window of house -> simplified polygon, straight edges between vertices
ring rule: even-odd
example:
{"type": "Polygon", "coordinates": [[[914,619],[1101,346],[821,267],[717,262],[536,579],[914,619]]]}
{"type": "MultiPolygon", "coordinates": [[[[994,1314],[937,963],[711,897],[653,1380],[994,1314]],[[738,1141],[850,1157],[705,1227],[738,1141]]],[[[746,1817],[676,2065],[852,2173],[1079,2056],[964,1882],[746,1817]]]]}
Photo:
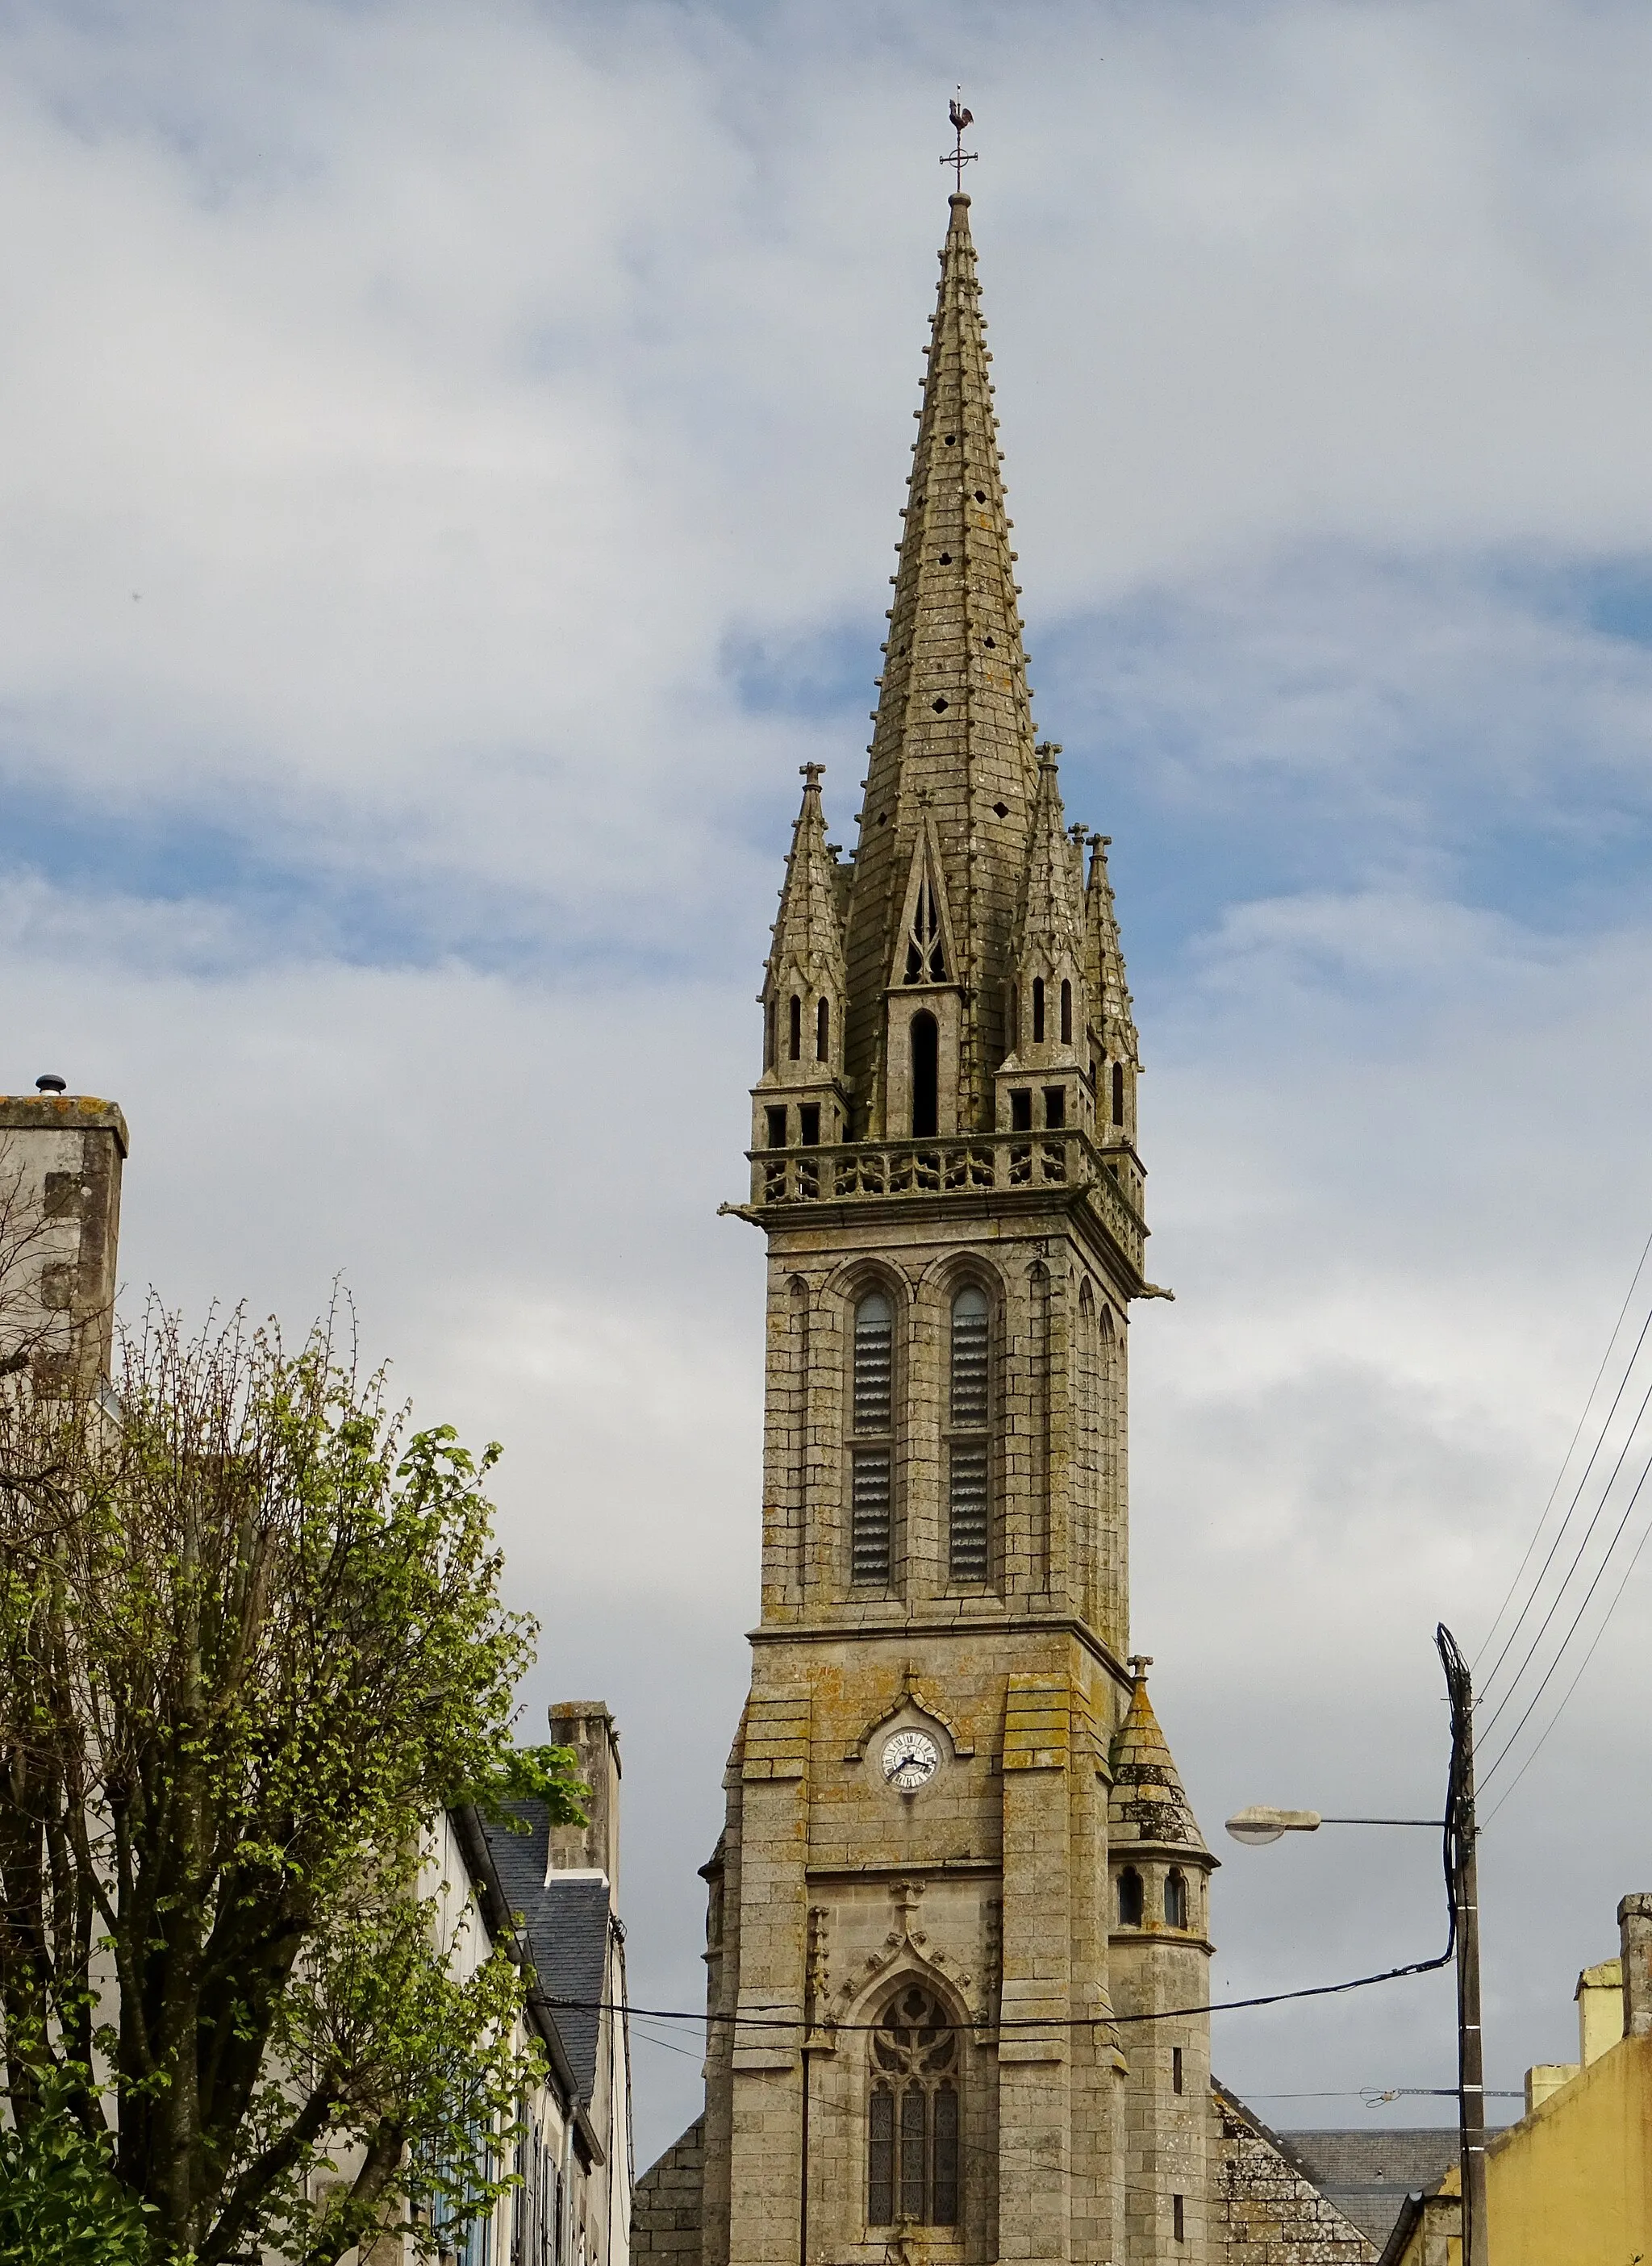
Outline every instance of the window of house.
{"type": "Polygon", "coordinates": [[[957,1292],[951,1307],[947,1459],[949,1576],[954,1583],[987,1581],[990,1568],[990,1306],[983,1290],[972,1284],[957,1292]]]}
{"type": "Polygon", "coordinates": [[[1072,1042],[1072,988],[1070,981],[1064,979],[1061,987],[1060,1019],[1061,1022],[1061,1041],[1064,1045],[1071,1045],[1072,1042]]]}
{"type": "Polygon", "coordinates": [[[820,1137],[821,1111],[819,1104],[804,1104],[800,1106],[800,1144],[806,1148],[819,1145],[820,1137]]]}
{"type": "Polygon", "coordinates": [[[765,1111],[767,1145],[771,1149],[782,1148],[786,1145],[786,1108],[783,1106],[769,1106],[765,1111]]]}
{"type": "Polygon", "coordinates": [[[1142,1924],[1144,1910],[1144,1885],[1141,1875],[1132,1867],[1127,1867],[1120,1873],[1118,1887],[1119,1923],[1124,1926],[1137,1926],[1142,1924]]]}
{"type": "Polygon", "coordinates": [[[1124,1123],[1124,1071],[1122,1062],[1115,1062],[1112,1066],[1111,1082],[1112,1121],[1115,1127],[1122,1127],[1124,1123]]]}
{"type": "Polygon", "coordinates": [[[818,1001],[816,1013],[815,1056],[817,1062],[824,1063],[830,1060],[830,1002],[823,997],[818,1001]]]}
{"type": "Polygon", "coordinates": [[[1183,2195],[1176,2194],[1172,2197],[1173,2209],[1173,2239],[1179,2244],[1185,2242],[1185,2200],[1183,2195]]]}
{"type": "Polygon", "coordinates": [[[932,1136],[938,1131],[939,1071],[939,1028],[935,1017],[924,1010],[912,1017],[910,1030],[910,1062],[911,1134],[916,1139],[932,1136]]]}
{"type": "Polygon", "coordinates": [[[1172,2073],[1173,2093],[1181,2094],[1183,2091],[1183,2048],[1174,2046],[1172,2058],[1173,2063],[1172,2073]]]}
{"type": "Polygon", "coordinates": [[[1034,1043],[1042,1042],[1045,1034],[1045,985],[1043,977],[1034,977],[1032,987],[1033,1038],[1034,1043]]]}
{"type": "Polygon", "coordinates": [[[1012,1089],[1010,1096],[1011,1108],[1011,1127],[1013,1131],[1030,1131],[1032,1121],[1032,1096],[1029,1089],[1012,1089]]]}
{"type": "Polygon", "coordinates": [[[1184,1929],[1188,1926],[1188,1884],[1184,1875],[1179,1870],[1173,1869],[1166,1877],[1164,1899],[1166,1923],[1173,1928],[1184,1929]]]}
{"type": "Polygon", "coordinates": [[[874,2228],[907,2223],[953,2227],[959,2223],[961,2133],[958,2036],[928,1991],[908,1985],[900,1990],[871,2035],[871,2085],[868,2105],[868,2222],[874,2228]]]}
{"type": "Polygon", "coordinates": [[[1043,1089],[1045,1123],[1048,1129],[1059,1129],[1065,1127],[1065,1089],[1061,1085],[1043,1089]]]}
{"type": "Polygon", "coordinates": [[[789,1008],[788,1052],[790,1060],[798,1061],[801,1056],[801,1001],[800,996],[794,993],[790,997],[789,1008]]]}
{"type": "Polygon", "coordinates": [[[852,1357],[851,1479],[851,1572],[854,1582],[886,1584],[891,1576],[893,1442],[892,1305],[886,1293],[873,1290],[859,1300],[854,1312],[852,1357]]]}

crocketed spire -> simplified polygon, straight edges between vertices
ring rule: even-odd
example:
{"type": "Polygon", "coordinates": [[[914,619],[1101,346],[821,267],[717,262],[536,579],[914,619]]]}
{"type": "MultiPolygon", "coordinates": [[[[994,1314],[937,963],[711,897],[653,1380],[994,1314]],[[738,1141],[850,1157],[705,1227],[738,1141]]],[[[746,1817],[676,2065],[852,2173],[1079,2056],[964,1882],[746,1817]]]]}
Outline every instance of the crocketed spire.
{"type": "Polygon", "coordinates": [[[841,1060],[844,1005],[846,989],[843,914],[847,873],[827,839],[820,784],[822,766],[810,762],[800,768],[806,784],[788,859],[761,995],[765,1011],[765,1083],[809,1086],[833,1077],[841,1060]]]}
{"type": "Polygon", "coordinates": [[[1085,913],[1086,975],[1090,989],[1091,1017],[1110,1058],[1140,1068],[1138,1042],[1106,853],[1110,837],[1092,836],[1092,858],[1085,913]]]}
{"type": "Polygon", "coordinates": [[[884,669],[863,808],[849,932],[850,1024],[847,1071],[874,1117],[881,1108],[884,997],[917,838],[928,815],[943,863],[960,962],[948,977],[960,990],[958,1121],[990,1122],[990,1075],[1005,1049],[1005,994],[1038,777],[1010,540],[966,194],[954,194],[941,267],[884,669]]]}
{"type": "Polygon", "coordinates": [[[1114,1781],[1109,1807],[1109,1842],[1116,1853],[1129,1843],[1184,1849],[1207,1858],[1209,1853],[1147,1693],[1146,1670],[1151,1662],[1138,1655],[1129,1662],[1135,1685],[1127,1714],[1113,1742],[1111,1763],[1114,1781]]]}
{"type": "Polygon", "coordinates": [[[1082,845],[1067,832],[1055,759],[1058,748],[1040,747],[1038,780],[1017,926],[1014,957],[1016,999],[1011,1016],[1012,1059],[1019,1064],[1077,1061],[1086,1025],[1085,899],[1082,845]]]}

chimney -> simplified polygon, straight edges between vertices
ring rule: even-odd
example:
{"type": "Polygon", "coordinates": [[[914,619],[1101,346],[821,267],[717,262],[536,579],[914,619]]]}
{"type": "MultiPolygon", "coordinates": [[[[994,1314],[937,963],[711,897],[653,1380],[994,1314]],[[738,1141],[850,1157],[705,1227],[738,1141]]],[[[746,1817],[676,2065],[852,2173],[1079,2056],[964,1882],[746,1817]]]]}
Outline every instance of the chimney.
{"type": "Polygon", "coordinates": [[[1626,2038],[1652,2036],[1652,1892],[1639,1892],[1624,1897],[1618,1906],[1623,2008],[1623,2034],[1626,2038]]]}
{"type": "Polygon", "coordinates": [[[63,1078],[48,1072],[30,1096],[0,1095],[0,1374],[28,1369],[37,1390],[50,1392],[94,1386],[110,1366],[117,1261],[121,1168],[128,1147],[127,1126],[118,1104],[67,1093],[63,1078]]]}
{"type": "Polygon", "coordinates": [[[579,1775],[589,1790],[585,1803],[588,1820],[585,1826],[557,1826],[551,1831],[549,1872],[600,1874],[608,1881],[610,1905],[618,1904],[620,1768],[618,1731],[606,1703],[572,1701],[553,1704],[548,1712],[552,1742],[575,1750],[579,1775]]]}

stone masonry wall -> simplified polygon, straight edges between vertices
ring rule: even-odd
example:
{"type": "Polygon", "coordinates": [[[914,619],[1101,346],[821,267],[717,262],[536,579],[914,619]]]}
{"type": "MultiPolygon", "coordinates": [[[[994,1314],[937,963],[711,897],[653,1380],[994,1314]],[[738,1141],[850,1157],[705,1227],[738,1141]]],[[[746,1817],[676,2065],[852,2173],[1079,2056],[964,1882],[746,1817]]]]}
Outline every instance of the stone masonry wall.
{"type": "Polygon", "coordinates": [[[1219,2134],[1212,2201],[1214,2257],[1221,2260],[1225,2238],[1227,2266],[1365,2266],[1377,2256],[1374,2247],[1321,2195],[1290,2160],[1277,2138],[1225,2090],[1217,2086],[1211,2094],[1219,2134]]]}
{"type": "Polygon", "coordinates": [[[631,2258],[669,2261],[675,2266],[697,2266],[700,2255],[705,2160],[705,2119],[702,2115],[638,2181],[633,2196],[631,2240],[631,2258]]]}

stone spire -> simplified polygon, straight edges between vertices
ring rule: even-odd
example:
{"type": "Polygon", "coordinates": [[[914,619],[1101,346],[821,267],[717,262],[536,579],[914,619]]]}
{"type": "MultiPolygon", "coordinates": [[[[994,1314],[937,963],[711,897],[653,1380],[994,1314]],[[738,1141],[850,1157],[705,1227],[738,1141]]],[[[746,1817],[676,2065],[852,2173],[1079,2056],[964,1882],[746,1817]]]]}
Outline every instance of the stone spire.
{"type": "Polygon", "coordinates": [[[840,865],[835,846],[827,842],[820,784],[822,766],[810,762],[800,768],[805,782],[760,996],[764,1015],[764,1065],[755,1099],[754,1146],[828,1145],[842,1137],[848,1112],[841,1080],[846,989],[844,918],[848,869],[840,865]],[[787,1117],[786,1104],[812,1107],[813,1115],[787,1117]],[[778,1097],[775,1088],[796,1090],[778,1097]]]}
{"type": "Polygon", "coordinates": [[[1115,1858],[1127,1854],[1129,1844],[1188,1852],[1213,1864],[1148,1696],[1146,1673],[1151,1660],[1138,1655],[1129,1663],[1135,1683],[1127,1714],[1114,1740],[1111,1758],[1113,1789],[1110,1802],[1109,1845],[1115,1858]]]}
{"type": "MultiPolygon", "coordinates": [[[[1092,859],[1085,911],[1085,945],[1089,998],[1093,1076],[1098,1129],[1133,1145],[1137,1123],[1136,1082],[1142,1065],[1106,853],[1110,837],[1091,836],[1092,859]]],[[[1132,1190],[1139,1202],[1139,1187],[1132,1190]]]]}
{"type": "Polygon", "coordinates": [[[1014,1129],[1012,1105],[1018,1080],[1058,1078],[1061,1092],[1045,1083],[1042,1121],[1090,1126],[1091,1088],[1085,1072],[1088,997],[1082,836],[1067,832],[1055,759],[1060,749],[1048,743],[1038,749],[1038,782],[1025,866],[1010,980],[1007,1022],[1010,1049],[998,1069],[1000,1128],[1014,1129]]]}
{"type": "Polygon", "coordinates": [[[850,1000],[847,1068],[855,1090],[857,1131],[898,1137],[910,1129],[895,1122],[885,1082],[890,1041],[886,1004],[917,847],[926,828],[932,831],[956,939],[957,964],[945,972],[956,1003],[949,1021],[941,1000],[942,1065],[956,1093],[943,1098],[941,1115],[963,1128],[991,1122],[991,1074],[1005,1050],[1005,990],[1038,778],[1009,534],[967,195],[954,194],[934,317],[881,686],[861,818],[848,941],[850,1000]]]}

